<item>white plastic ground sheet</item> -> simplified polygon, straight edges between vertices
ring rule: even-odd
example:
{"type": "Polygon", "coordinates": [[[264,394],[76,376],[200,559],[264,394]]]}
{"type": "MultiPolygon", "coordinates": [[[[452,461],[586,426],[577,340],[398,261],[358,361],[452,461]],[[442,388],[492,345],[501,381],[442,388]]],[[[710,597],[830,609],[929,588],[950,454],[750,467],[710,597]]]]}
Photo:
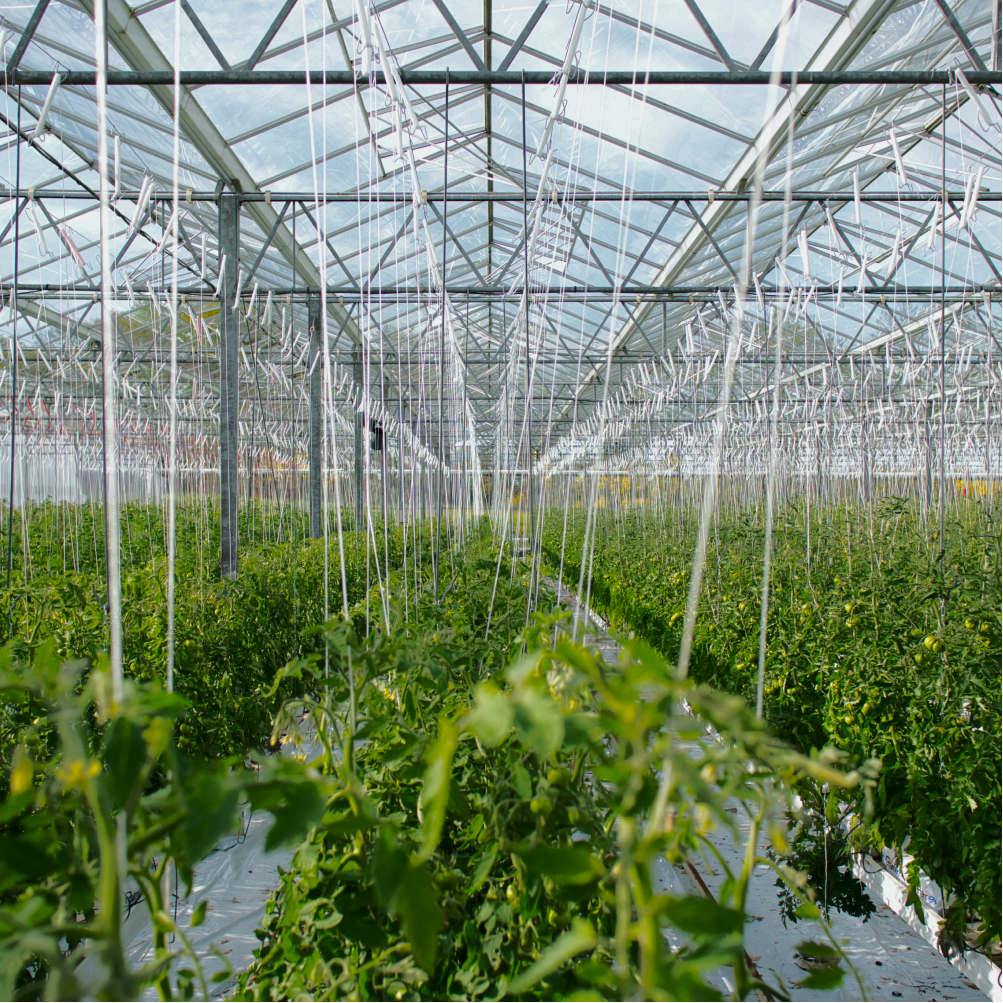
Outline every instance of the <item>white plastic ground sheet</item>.
{"type": "MultiPolygon", "coordinates": [[[[293,850],[287,849],[265,852],[265,837],[273,819],[267,812],[252,814],[242,836],[235,835],[221,842],[220,847],[194,868],[194,881],[191,895],[186,898],[184,885],[178,886],[177,920],[193,949],[200,957],[207,982],[226,966],[213,949],[225,958],[236,974],[246,970],[259,943],[254,931],[262,924],[266,900],[279,883],[278,867],[289,865],[293,850]],[[201,900],[208,900],[204,921],[197,929],[189,926],[192,914],[201,900]]],[[[152,934],[143,903],[138,903],[134,915],[140,919],[133,930],[127,922],[128,954],[133,967],[142,964],[152,956],[152,934]]],[[[221,983],[209,985],[211,996],[224,1000],[234,991],[236,977],[221,983]]],[[[158,1000],[157,990],[150,986],[141,999],[158,1000]]],[[[187,958],[178,957],[174,969],[185,967],[187,958]]]]}
{"type": "MultiPolygon", "coordinates": [[[[986,1000],[986,995],[903,921],[883,902],[866,922],[833,910],[829,924],[865,985],[867,999],[878,1001],[986,1000]]],[[[774,873],[764,865],[756,869],[749,887],[747,908],[752,920],[746,930],[746,948],[753,962],[768,982],[775,983],[779,977],[789,989],[809,974],[796,964],[796,947],[803,940],[824,940],[818,925],[803,921],[783,926],[774,873]]],[[[860,988],[851,974],[839,990],[819,991],[794,988],[790,996],[797,1001],[860,1000],[860,988]]],[[[744,850],[723,833],[710,836],[716,847],[732,869],[740,870],[744,850]]],[[[695,883],[685,871],[665,863],[657,879],[665,888],[682,885],[691,894],[697,893],[695,883]]],[[[723,872],[709,854],[696,864],[704,881],[714,893],[723,872]]],[[[741,812],[735,815],[743,840],[748,830],[748,822],[741,812]]],[[[760,852],[765,855],[769,842],[764,832],[760,852]]]]}

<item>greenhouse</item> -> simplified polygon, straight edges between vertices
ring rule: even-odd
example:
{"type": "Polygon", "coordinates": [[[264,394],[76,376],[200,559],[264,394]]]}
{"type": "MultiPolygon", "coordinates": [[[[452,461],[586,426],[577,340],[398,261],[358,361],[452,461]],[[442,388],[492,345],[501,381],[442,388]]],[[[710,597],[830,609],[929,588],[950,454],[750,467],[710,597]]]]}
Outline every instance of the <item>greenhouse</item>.
{"type": "Polygon", "coordinates": [[[1001,527],[1003,89],[1000,0],[28,0],[0,5],[4,99],[0,121],[0,905],[0,999],[475,1000],[1003,1000],[1003,663],[1001,527]]]}

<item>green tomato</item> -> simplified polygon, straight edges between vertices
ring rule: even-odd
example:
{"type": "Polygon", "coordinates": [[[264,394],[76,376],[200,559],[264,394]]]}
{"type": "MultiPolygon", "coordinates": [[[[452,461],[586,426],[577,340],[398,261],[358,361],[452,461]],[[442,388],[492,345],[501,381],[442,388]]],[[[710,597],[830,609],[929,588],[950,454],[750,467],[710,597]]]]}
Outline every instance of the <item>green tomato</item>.
{"type": "Polygon", "coordinates": [[[550,769],[548,773],[548,783],[555,786],[563,786],[569,783],[571,779],[571,774],[566,768],[560,767],[550,769]]]}

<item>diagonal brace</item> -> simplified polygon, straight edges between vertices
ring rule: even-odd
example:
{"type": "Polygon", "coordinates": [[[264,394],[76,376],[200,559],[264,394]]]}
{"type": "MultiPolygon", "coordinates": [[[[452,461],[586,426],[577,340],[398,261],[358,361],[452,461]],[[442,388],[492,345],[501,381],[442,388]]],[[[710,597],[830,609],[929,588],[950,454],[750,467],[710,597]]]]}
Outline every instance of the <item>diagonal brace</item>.
{"type": "Polygon", "coordinates": [[[547,8],[548,0],[542,0],[533,13],[498,67],[499,72],[508,70],[516,56],[522,48],[531,33],[547,8]]]}
{"type": "Polygon", "coordinates": [[[691,202],[687,200],[685,204],[705,235],[716,251],[730,273],[735,280],[739,280],[736,272],[719,245],[705,224],[700,214],[694,208],[691,202]]]}
{"type": "Polygon", "coordinates": [[[279,12],[245,65],[242,70],[251,71],[256,65],[288,16],[297,0],[286,0],[279,12]]]}
{"type": "Polygon", "coordinates": [[[16,70],[29,44],[48,5],[49,0],[40,0],[33,11],[17,45],[6,67],[7,75],[16,70]]]}
{"type": "Polygon", "coordinates": [[[191,6],[189,0],[180,0],[181,6],[214,57],[222,68],[227,71],[231,70],[231,66],[227,61],[210,33],[191,6]]]}
{"type": "Polygon", "coordinates": [[[735,72],[738,68],[728,53],[697,4],[695,0],[683,0],[697,21],[701,29],[729,71],[735,72]]]}
{"type": "Polygon", "coordinates": [[[947,0],[936,0],[947,22],[965,50],[972,65],[977,70],[984,71],[988,68],[961,25],[947,0]]]}
{"type": "Polygon", "coordinates": [[[281,212],[278,216],[267,238],[264,242],[244,282],[250,282],[256,272],[282,221],[289,207],[290,203],[286,202],[281,212]]]}
{"type": "Polygon", "coordinates": [[[433,2],[455,36],[469,56],[477,69],[481,71],[486,71],[486,66],[474,47],[463,31],[443,0],[433,0],[433,2]]]}

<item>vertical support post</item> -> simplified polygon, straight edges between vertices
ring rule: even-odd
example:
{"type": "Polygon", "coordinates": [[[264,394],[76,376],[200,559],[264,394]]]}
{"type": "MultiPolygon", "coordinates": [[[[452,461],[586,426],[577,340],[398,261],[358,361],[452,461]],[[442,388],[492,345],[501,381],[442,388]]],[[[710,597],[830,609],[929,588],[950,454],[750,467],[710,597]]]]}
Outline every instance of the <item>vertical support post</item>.
{"type": "Polygon", "coordinates": [[[932,455],[931,432],[930,428],[932,411],[932,402],[927,399],[925,411],[924,433],[925,445],[925,473],[924,492],[926,508],[929,510],[932,505],[932,455]]]}
{"type": "Polygon", "coordinates": [[[238,361],[239,319],[233,303],[237,294],[240,198],[236,193],[221,193],[219,200],[218,234],[221,259],[225,256],[224,273],[220,288],[220,413],[219,436],[220,471],[221,574],[225,578],[235,578],[238,570],[238,361]]]}
{"type": "Polygon", "coordinates": [[[323,536],[322,519],[322,451],[323,421],[321,368],[322,330],[319,297],[311,297],[308,302],[308,322],[310,338],[309,358],[310,374],[309,468],[310,512],[310,537],[315,539],[323,536]]]}
{"type": "MultiPolygon", "coordinates": [[[[354,467],[355,489],[355,528],[357,532],[361,530],[363,515],[364,476],[363,465],[363,434],[364,412],[355,411],[354,420],[354,467]]],[[[361,393],[364,388],[362,358],[362,351],[361,346],[353,350],[353,380],[361,393]]]]}

